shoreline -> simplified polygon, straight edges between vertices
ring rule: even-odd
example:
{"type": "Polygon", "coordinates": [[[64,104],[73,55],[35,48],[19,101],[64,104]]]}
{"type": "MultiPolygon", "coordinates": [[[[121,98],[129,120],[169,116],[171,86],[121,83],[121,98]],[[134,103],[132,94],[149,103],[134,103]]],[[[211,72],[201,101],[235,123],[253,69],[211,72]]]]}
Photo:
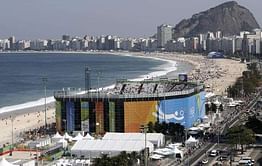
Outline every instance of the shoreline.
{"type": "MultiPolygon", "coordinates": [[[[48,53],[61,54],[59,53],[66,54],[72,54],[76,53],[85,54],[101,54],[106,55],[106,54],[118,56],[132,57],[148,59],[151,59],[164,62],[164,63],[166,63],[156,67],[157,68],[161,67],[163,65],[168,65],[170,66],[163,68],[165,69],[160,69],[153,71],[149,71],[149,73],[145,73],[134,78],[130,79],[131,80],[137,81],[142,80],[149,78],[165,76],[169,73],[177,70],[177,61],[176,61],[165,59],[154,57],[147,57],[139,55],[136,55],[131,52],[104,52],[106,51],[100,52],[84,52],[86,51],[76,52],[56,51],[36,52],[32,51],[26,52],[28,51],[22,52],[23,51],[19,52],[8,52],[7,53],[19,53],[17,54],[28,53],[48,53]]],[[[36,99],[33,99],[29,101],[24,102],[24,103],[9,105],[1,107],[0,108],[0,117],[2,113],[4,113],[13,112],[25,109],[35,107],[42,106],[44,102],[44,98],[40,98],[36,99]]],[[[47,96],[47,104],[51,104],[51,103],[55,102],[55,100],[53,96],[47,96]]],[[[107,85],[104,87],[99,87],[99,89],[108,89],[113,88],[114,84],[110,84],[112,85],[107,85]]],[[[1,52],[5,54],[7,52],[5,52],[1,52]]],[[[1,53],[0,51],[0,55],[2,54],[1,53]]],[[[79,92],[82,93],[83,91],[79,92]]]]}
{"type": "MultiPolygon", "coordinates": [[[[233,84],[240,75],[242,75],[242,70],[246,70],[246,65],[236,61],[228,59],[219,59],[211,60],[213,59],[208,59],[200,55],[188,55],[172,53],[155,53],[145,54],[142,52],[136,53],[138,52],[104,52],[104,54],[122,54],[127,54],[130,56],[135,56],[143,58],[156,58],[161,59],[165,61],[182,62],[187,63],[192,65],[192,70],[188,73],[189,77],[189,80],[195,80],[193,79],[202,80],[206,85],[210,85],[212,82],[212,89],[215,89],[215,94],[223,94],[224,90],[231,84],[233,84]],[[221,76],[217,77],[218,73],[221,76]]],[[[39,106],[15,110],[11,112],[0,114],[2,121],[0,121],[0,125],[4,127],[1,128],[1,133],[3,133],[0,137],[0,143],[5,143],[11,141],[11,117],[15,118],[14,124],[15,130],[15,135],[19,135],[20,132],[31,129],[39,127],[44,125],[44,104],[39,106]],[[19,125],[23,123],[23,126],[19,125]]],[[[48,105],[47,115],[48,119],[48,123],[55,122],[55,106],[54,102],[48,105]]],[[[167,75],[171,72],[177,72],[175,71],[166,72],[165,75],[167,75]]],[[[98,53],[103,54],[102,52],[95,52],[98,53]]]]}

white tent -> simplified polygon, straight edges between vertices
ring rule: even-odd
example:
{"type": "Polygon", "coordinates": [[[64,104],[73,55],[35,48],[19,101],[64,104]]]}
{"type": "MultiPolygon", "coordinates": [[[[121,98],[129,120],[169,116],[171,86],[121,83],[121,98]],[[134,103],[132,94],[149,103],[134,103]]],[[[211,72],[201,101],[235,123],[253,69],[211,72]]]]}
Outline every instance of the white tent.
{"type": "Polygon", "coordinates": [[[63,137],[63,138],[68,140],[71,141],[72,140],[72,136],[68,135],[68,133],[66,132],[63,137]]]}
{"type": "Polygon", "coordinates": [[[51,138],[60,139],[64,137],[58,133],[60,132],[56,132],[56,134],[51,138]]]}
{"type": "Polygon", "coordinates": [[[52,138],[52,141],[55,142],[56,142],[63,138],[64,137],[57,132],[52,138]]]}
{"type": "MultiPolygon", "coordinates": [[[[119,154],[123,151],[125,151],[128,153],[130,153],[134,151],[139,153],[140,152],[145,148],[145,141],[137,141],[117,140],[102,140],[98,139],[94,140],[84,140],[84,139],[76,142],[74,146],[70,149],[72,154],[77,156],[78,157],[84,156],[84,158],[89,158],[89,157],[93,158],[100,157],[102,153],[103,154],[108,154],[111,158],[111,156],[115,156],[119,154]]],[[[150,153],[153,151],[154,146],[151,142],[146,142],[147,148],[148,148],[150,153]]]]}
{"type": "Polygon", "coordinates": [[[197,134],[202,130],[198,127],[192,127],[188,129],[188,133],[191,134],[197,134]]]}
{"type": "Polygon", "coordinates": [[[195,146],[199,141],[193,137],[191,136],[184,142],[188,145],[192,145],[195,146]]]}
{"type": "Polygon", "coordinates": [[[4,158],[2,158],[0,162],[0,166],[17,166],[10,163],[4,158]]]}
{"type": "Polygon", "coordinates": [[[157,149],[153,151],[153,154],[157,154],[165,156],[169,156],[174,155],[174,153],[173,149],[169,148],[159,148],[161,149],[157,149]]]}
{"type": "Polygon", "coordinates": [[[150,156],[151,159],[156,160],[160,160],[165,157],[162,155],[156,154],[154,154],[150,156]]]}
{"type": "Polygon", "coordinates": [[[166,147],[172,149],[173,152],[176,158],[178,158],[182,159],[183,157],[183,151],[182,151],[178,148],[182,146],[182,143],[173,143],[175,144],[170,144],[166,147]]]}
{"type": "Polygon", "coordinates": [[[82,140],[84,138],[79,132],[78,135],[73,138],[72,140],[75,141],[82,140]]]}
{"type": "Polygon", "coordinates": [[[211,92],[207,93],[206,92],[205,98],[210,98],[214,96],[215,96],[215,94],[211,92]]]}
{"type": "Polygon", "coordinates": [[[86,135],[86,136],[83,137],[83,139],[88,140],[94,140],[94,136],[93,138],[88,132],[86,135]]]}
{"type": "Polygon", "coordinates": [[[178,147],[181,147],[182,145],[182,143],[176,143],[172,144],[169,144],[167,147],[174,149],[178,147]]]}
{"type": "Polygon", "coordinates": [[[59,140],[58,143],[61,143],[64,149],[65,148],[68,146],[68,142],[64,139],[63,138],[59,140]]]}
{"type": "Polygon", "coordinates": [[[184,156],[183,151],[179,150],[176,146],[174,149],[175,157],[178,158],[183,159],[184,156]]]}

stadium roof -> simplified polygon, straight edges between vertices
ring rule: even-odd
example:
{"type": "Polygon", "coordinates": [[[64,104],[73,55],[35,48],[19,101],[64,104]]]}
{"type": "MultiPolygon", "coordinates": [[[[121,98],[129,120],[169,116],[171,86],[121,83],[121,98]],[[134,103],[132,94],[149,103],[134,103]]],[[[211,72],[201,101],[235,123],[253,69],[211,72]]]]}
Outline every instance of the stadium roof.
{"type": "Polygon", "coordinates": [[[54,95],[56,99],[57,98],[65,98],[69,97],[80,98],[133,98],[158,97],[164,97],[173,96],[186,95],[198,92],[202,90],[204,90],[204,88],[203,84],[199,84],[190,82],[180,82],[176,80],[155,80],[133,81],[121,80],[116,82],[115,86],[111,89],[107,89],[91,90],[88,92],[83,93],[83,91],[77,91],[74,87],[72,90],[68,90],[56,91],[54,95]]]}

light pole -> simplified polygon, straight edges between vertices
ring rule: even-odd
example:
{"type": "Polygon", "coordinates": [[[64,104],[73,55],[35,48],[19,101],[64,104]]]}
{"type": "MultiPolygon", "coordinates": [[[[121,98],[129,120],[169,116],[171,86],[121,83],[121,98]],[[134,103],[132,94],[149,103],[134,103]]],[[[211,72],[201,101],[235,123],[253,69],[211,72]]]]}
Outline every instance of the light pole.
{"type": "Polygon", "coordinates": [[[99,90],[100,82],[100,78],[101,72],[98,72],[97,75],[97,101],[99,97],[99,90]]]}
{"type": "Polygon", "coordinates": [[[48,80],[47,77],[43,77],[42,79],[44,87],[44,91],[45,95],[44,103],[45,111],[44,110],[45,116],[45,128],[47,128],[47,117],[46,113],[47,109],[46,104],[46,85],[48,80]]]}
{"type": "Polygon", "coordinates": [[[99,136],[100,132],[100,123],[98,121],[96,124],[96,130],[97,130],[96,132],[99,136]]]}
{"type": "MultiPolygon", "coordinates": [[[[186,128],[185,131],[185,147],[188,153],[188,148],[187,150],[188,147],[186,143],[186,142],[188,138],[188,128],[186,128]]],[[[186,161],[185,159],[186,164],[185,162],[185,165],[189,166],[189,154],[186,161]]]]}
{"type": "Polygon", "coordinates": [[[11,147],[10,156],[12,156],[12,154],[14,143],[14,134],[13,125],[14,117],[10,116],[11,122],[11,127],[12,127],[11,131],[12,131],[11,135],[12,139],[12,143],[11,147]]]}
{"type": "Polygon", "coordinates": [[[66,119],[63,119],[64,125],[65,126],[64,129],[66,133],[67,131],[67,126],[66,119]]]}
{"type": "Polygon", "coordinates": [[[148,126],[146,125],[141,125],[140,130],[141,128],[141,130],[145,135],[145,145],[144,154],[144,158],[145,162],[144,160],[145,166],[149,165],[148,164],[147,159],[148,161],[147,156],[147,140],[146,133],[147,135],[148,126]]]}

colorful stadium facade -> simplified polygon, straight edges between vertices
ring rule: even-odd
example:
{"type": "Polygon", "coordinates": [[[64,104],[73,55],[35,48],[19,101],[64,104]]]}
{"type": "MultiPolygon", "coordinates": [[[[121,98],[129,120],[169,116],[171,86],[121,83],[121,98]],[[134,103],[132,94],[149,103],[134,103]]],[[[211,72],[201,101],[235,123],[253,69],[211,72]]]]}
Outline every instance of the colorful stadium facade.
{"type": "Polygon", "coordinates": [[[61,131],[80,131],[102,133],[107,131],[114,132],[139,132],[141,125],[144,125],[150,122],[170,122],[179,123],[188,128],[201,121],[205,114],[205,94],[203,85],[198,85],[193,83],[172,81],[173,80],[147,81],[136,82],[124,81],[118,81],[114,89],[96,92],[90,92],[82,94],[70,91],[59,91],[55,92],[56,104],[56,117],[57,129],[61,131]]]}

